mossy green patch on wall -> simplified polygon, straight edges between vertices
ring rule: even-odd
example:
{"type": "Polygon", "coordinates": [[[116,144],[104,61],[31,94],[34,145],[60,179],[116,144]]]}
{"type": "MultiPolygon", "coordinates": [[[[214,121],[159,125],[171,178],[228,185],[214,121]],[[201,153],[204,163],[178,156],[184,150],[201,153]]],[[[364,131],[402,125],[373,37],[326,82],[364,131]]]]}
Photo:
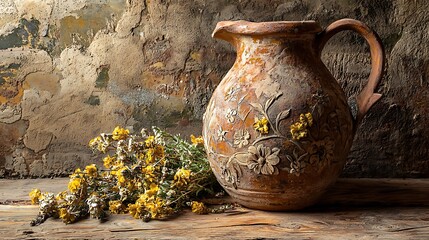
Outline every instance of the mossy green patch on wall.
{"type": "Polygon", "coordinates": [[[187,125],[190,123],[185,123],[192,120],[191,113],[186,110],[183,103],[180,99],[173,97],[169,100],[159,97],[157,100],[147,105],[142,104],[135,107],[132,116],[135,121],[134,128],[139,129],[143,127],[145,128],[149,128],[153,126],[158,126],[164,128],[184,127],[181,125],[187,125]]]}
{"type": "Polygon", "coordinates": [[[0,66],[0,85],[3,85],[11,81],[10,80],[10,79],[16,76],[17,70],[19,69],[20,65],[21,64],[12,63],[12,64],[0,66]]]}
{"type": "Polygon", "coordinates": [[[100,98],[97,96],[92,95],[84,102],[90,105],[95,106],[100,105],[100,98]]]}
{"type": "Polygon", "coordinates": [[[106,88],[108,84],[110,78],[109,77],[109,68],[111,68],[107,65],[104,65],[97,69],[98,75],[95,84],[96,84],[95,87],[98,88],[106,88]]]}
{"type": "Polygon", "coordinates": [[[0,49],[4,49],[13,48],[24,46],[30,46],[35,48],[38,41],[38,34],[39,26],[40,22],[38,20],[34,19],[29,20],[25,19],[21,19],[19,23],[18,27],[14,28],[10,33],[0,37],[0,49]]]}

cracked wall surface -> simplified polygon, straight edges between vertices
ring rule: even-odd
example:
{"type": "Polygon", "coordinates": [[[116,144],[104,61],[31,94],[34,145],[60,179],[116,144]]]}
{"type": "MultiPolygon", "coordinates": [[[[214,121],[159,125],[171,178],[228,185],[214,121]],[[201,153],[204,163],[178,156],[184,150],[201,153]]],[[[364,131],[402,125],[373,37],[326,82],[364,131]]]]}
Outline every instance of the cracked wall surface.
{"type": "MultiPolygon", "coordinates": [[[[142,0],[2,0],[0,7],[0,177],[35,177],[65,175],[74,169],[100,160],[85,147],[89,140],[101,132],[110,132],[117,124],[137,131],[143,127],[149,128],[154,125],[187,135],[200,133],[202,115],[213,91],[235,60],[234,50],[226,43],[210,38],[217,21],[242,19],[254,21],[295,20],[317,20],[323,28],[335,20],[347,17],[361,20],[378,32],[386,48],[386,75],[379,89],[384,96],[371,110],[358,131],[343,176],[364,177],[429,177],[429,171],[429,26],[428,3],[422,0],[413,1],[397,0],[363,1],[341,0],[275,0],[271,1],[255,0],[181,0],[142,0]]],[[[362,38],[352,33],[340,33],[328,43],[323,53],[323,60],[349,96],[358,93],[365,82],[370,70],[369,50],[362,38]]]]}

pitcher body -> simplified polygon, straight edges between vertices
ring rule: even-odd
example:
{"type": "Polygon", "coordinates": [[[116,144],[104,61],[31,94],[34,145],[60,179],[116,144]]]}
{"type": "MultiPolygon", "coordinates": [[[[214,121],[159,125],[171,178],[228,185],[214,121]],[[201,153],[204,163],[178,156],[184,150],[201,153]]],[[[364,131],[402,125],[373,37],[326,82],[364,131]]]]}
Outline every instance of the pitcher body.
{"type": "Polygon", "coordinates": [[[218,180],[227,192],[239,203],[248,207],[267,210],[297,210],[313,204],[338,177],[344,165],[353,140],[356,125],[361,117],[363,105],[359,100],[351,101],[357,105],[351,109],[344,92],[320,59],[320,50],[319,46],[323,47],[323,31],[315,21],[256,23],[238,21],[219,23],[213,36],[228,41],[235,46],[237,53],[236,61],[214,92],[204,115],[203,135],[210,163],[218,180]]]}

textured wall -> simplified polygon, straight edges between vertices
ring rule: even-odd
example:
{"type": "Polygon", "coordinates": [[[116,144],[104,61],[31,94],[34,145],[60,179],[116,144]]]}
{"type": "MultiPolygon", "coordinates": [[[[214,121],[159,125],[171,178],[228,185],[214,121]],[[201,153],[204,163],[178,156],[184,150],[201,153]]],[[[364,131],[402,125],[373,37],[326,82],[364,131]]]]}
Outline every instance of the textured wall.
{"type": "MultiPolygon", "coordinates": [[[[379,33],[385,45],[387,56],[386,76],[380,90],[385,96],[372,110],[359,129],[344,175],[349,176],[394,177],[429,177],[429,158],[428,154],[429,132],[429,16],[427,12],[429,5],[426,1],[384,0],[375,1],[367,0],[303,0],[299,1],[229,0],[142,0],[1,0],[0,7],[0,177],[43,176],[66,174],[74,168],[97,160],[86,147],[87,142],[99,132],[111,131],[117,124],[138,130],[155,124],[177,132],[196,133],[200,132],[202,114],[213,90],[234,61],[235,56],[232,48],[225,43],[211,39],[210,35],[216,23],[221,20],[242,19],[257,21],[314,19],[324,26],[337,19],[349,17],[364,21],[379,33]]],[[[353,34],[339,34],[325,48],[323,59],[349,95],[358,92],[369,73],[369,53],[363,39],[353,34]]]]}

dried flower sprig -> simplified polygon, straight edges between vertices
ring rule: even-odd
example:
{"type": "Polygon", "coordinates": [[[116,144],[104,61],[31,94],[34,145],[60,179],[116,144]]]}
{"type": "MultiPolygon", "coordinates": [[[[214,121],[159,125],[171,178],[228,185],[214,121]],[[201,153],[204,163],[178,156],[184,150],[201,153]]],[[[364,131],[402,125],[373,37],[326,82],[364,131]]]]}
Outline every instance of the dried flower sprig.
{"type": "Polygon", "coordinates": [[[103,159],[103,164],[106,169],[102,170],[94,164],[86,166],[84,170],[76,169],[74,173],[70,175],[68,190],[55,195],[51,193],[43,193],[36,188],[29,194],[33,204],[39,204],[39,214],[31,225],[38,225],[50,217],[59,218],[66,223],[73,223],[81,218],[89,215],[93,218],[104,219],[110,214],[129,213],[135,218],[147,221],[154,219],[162,219],[177,213],[188,207],[197,214],[215,213],[234,208],[230,205],[210,209],[198,200],[204,197],[215,193],[219,186],[207,160],[201,137],[191,136],[191,143],[184,140],[179,136],[170,134],[154,126],[152,135],[145,130],[138,135],[130,134],[129,130],[117,126],[111,134],[102,133],[89,142],[89,147],[96,152],[107,154],[103,159]]]}

